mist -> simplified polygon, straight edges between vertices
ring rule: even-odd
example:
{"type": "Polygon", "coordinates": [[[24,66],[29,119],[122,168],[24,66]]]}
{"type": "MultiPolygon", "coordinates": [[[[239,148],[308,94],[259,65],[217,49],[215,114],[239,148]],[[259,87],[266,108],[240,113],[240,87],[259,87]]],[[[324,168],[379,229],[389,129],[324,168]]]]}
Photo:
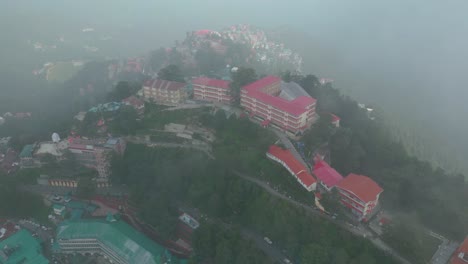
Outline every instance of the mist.
{"type": "Polygon", "coordinates": [[[466,17],[468,2],[459,0],[437,1],[433,0],[389,1],[384,2],[367,0],[353,1],[336,0],[322,1],[270,1],[266,0],[250,1],[243,0],[235,1],[136,1],[131,3],[127,1],[48,1],[6,1],[1,4],[2,29],[5,48],[0,53],[5,57],[2,68],[12,65],[24,66],[32,58],[24,56],[23,45],[26,39],[55,38],[61,35],[71,35],[85,27],[94,27],[97,31],[117,35],[109,44],[108,55],[114,57],[142,55],[153,49],[170,46],[177,40],[183,39],[185,32],[205,28],[216,30],[234,24],[245,23],[271,30],[283,29],[283,42],[295,49],[304,57],[304,72],[335,79],[334,86],[349,94],[359,101],[372,104],[396,119],[421,129],[429,128],[434,136],[429,138],[457,149],[457,153],[464,153],[468,146],[459,140],[449,141],[445,139],[461,139],[468,131],[468,126],[460,120],[468,111],[464,101],[468,93],[464,76],[468,63],[468,21],[466,17]]]}

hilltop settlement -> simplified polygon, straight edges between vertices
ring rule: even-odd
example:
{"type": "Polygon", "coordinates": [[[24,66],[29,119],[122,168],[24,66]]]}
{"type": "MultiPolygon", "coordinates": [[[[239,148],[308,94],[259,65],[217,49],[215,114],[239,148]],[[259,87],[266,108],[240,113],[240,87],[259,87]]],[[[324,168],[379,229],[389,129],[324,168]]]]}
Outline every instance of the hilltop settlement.
{"type": "MultiPolygon", "coordinates": [[[[466,186],[450,182],[440,177],[443,173],[407,155],[401,146],[387,138],[377,110],[343,96],[331,86],[332,80],[301,74],[302,58],[281,44],[269,40],[266,33],[251,26],[237,25],[220,31],[202,30],[187,33],[186,39],[172,48],[158,50],[145,57],[81,65],[85,74],[101,74],[98,78],[88,79],[79,74],[70,81],[77,86],[71,93],[70,115],[60,123],[67,125],[59,131],[49,130],[37,137],[25,137],[12,133],[0,139],[0,161],[2,202],[0,210],[0,263],[155,263],[468,263],[468,240],[458,243],[468,231],[464,216],[456,214],[444,207],[441,199],[454,199],[465,194],[466,186]],[[435,194],[445,189],[432,189],[437,182],[448,187],[458,186],[454,192],[440,199],[435,194]],[[445,215],[453,217],[453,226],[439,225],[445,215]],[[408,180],[405,175],[416,175],[408,180]]],[[[0,119],[0,127],[12,132],[18,127],[35,125],[36,112],[7,112],[0,119]]],[[[456,183],[458,178],[446,175],[447,179],[456,183]]]]}

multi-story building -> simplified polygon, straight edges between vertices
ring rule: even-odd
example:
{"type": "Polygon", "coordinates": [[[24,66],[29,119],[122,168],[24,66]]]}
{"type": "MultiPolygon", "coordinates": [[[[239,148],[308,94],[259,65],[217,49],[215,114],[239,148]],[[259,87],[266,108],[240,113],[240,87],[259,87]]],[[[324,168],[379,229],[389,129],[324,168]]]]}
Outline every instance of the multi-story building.
{"type": "Polygon", "coordinates": [[[317,118],[315,110],[316,100],[308,95],[300,86],[294,83],[283,83],[280,78],[275,76],[268,76],[255,82],[241,88],[241,106],[253,117],[262,121],[262,125],[266,126],[270,124],[292,135],[300,135],[314,123],[317,118]]]}
{"type": "Polygon", "coordinates": [[[179,259],[171,255],[168,250],[148,238],[121,220],[117,220],[111,216],[106,219],[98,220],[94,219],[86,220],[66,221],[61,223],[57,229],[56,234],[57,251],[64,254],[102,254],[110,263],[123,264],[133,264],[137,263],[154,264],[172,263],[176,264],[180,263],[179,259]]]}
{"type": "Polygon", "coordinates": [[[91,140],[78,138],[69,138],[69,144],[68,149],[75,157],[78,162],[84,166],[90,168],[97,169],[100,179],[105,179],[109,176],[110,162],[110,155],[114,152],[121,155],[124,153],[126,147],[126,143],[123,139],[119,138],[101,139],[95,139],[91,140]]]}
{"type": "Polygon", "coordinates": [[[122,104],[123,102],[125,105],[133,107],[137,112],[140,115],[144,114],[145,105],[143,100],[140,99],[132,95],[132,96],[126,98],[122,100],[122,104]]]}
{"type": "Polygon", "coordinates": [[[361,221],[367,221],[369,216],[372,214],[375,208],[378,204],[379,197],[383,190],[375,181],[366,176],[354,174],[350,174],[339,182],[336,186],[339,192],[342,204],[350,209],[353,214],[361,221]]]}
{"type": "Polygon", "coordinates": [[[186,88],[186,84],[184,83],[177,82],[158,79],[154,79],[148,81],[144,83],[143,88],[143,93],[145,100],[160,104],[171,105],[177,105],[184,102],[187,99],[188,95],[186,88]]]}
{"type": "Polygon", "coordinates": [[[452,264],[464,264],[468,263],[468,236],[462,243],[455,251],[452,256],[449,263],[452,264]]]}
{"type": "Polygon", "coordinates": [[[320,160],[315,163],[313,170],[313,175],[315,175],[324,189],[327,191],[331,191],[343,178],[336,170],[332,168],[329,164],[322,160],[320,160]]]}
{"type": "Polygon", "coordinates": [[[41,242],[33,236],[30,232],[25,229],[22,229],[0,242],[0,263],[5,264],[47,264],[51,263],[42,255],[42,249],[41,242]]]}
{"type": "Polygon", "coordinates": [[[275,145],[271,145],[269,149],[267,153],[266,152],[267,157],[279,163],[288,170],[291,175],[293,175],[300,184],[309,191],[312,191],[316,189],[316,179],[309,173],[307,169],[300,161],[296,159],[294,155],[288,150],[275,145]]]}
{"type": "Polygon", "coordinates": [[[231,93],[230,84],[228,81],[203,77],[198,77],[192,81],[194,99],[197,100],[215,102],[227,104],[231,104],[233,101],[233,97],[231,93]]]}

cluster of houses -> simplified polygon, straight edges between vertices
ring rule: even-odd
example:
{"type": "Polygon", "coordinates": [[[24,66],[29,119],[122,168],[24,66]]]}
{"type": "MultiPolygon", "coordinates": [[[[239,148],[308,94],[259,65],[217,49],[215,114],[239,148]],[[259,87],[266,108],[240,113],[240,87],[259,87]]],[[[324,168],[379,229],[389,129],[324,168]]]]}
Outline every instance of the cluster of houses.
{"type": "MultiPolygon", "coordinates": [[[[293,82],[288,83],[275,76],[267,76],[241,88],[240,101],[241,106],[251,119],[256,121],[265,127],[270,126],[280,130],[292,137],[302,135],[318,118],[316,111],[316,100],[308,95],[299,85],[293,82]]],[[[348,208],[361,221],[367,221],[376,211],[380,195],[384,191],[376,182],[366,176],[351,173],[347,177],[343,177],[325,161],[321,159],[316,159],[312,171],[289,150],[273,145],[268,150],[267,157],[282,164],[297,180],[307,191],[316,191],[331,192],[335,187],[338,191],[341,203],[348,208]]],[[[198,77],[191,80],[193,99],[197,101],[211,102],[222,105],[232,105],[234,100],[229,81],[204,77],[198,77]]],[[[155,79],[144,83],[144,100],[159,103],[177,105],[185,102],[189,96],[186,84],[155,79]]],[[[339,127],[341,118],[331,113],[331,122],[334,126],[339,127]]]]}
{"type": "Polygon", "coordinates": [[[312,172],[293,155],[290,150],[281,148],[280,146],[272,145],[266,154],[268,158],[279,163],[288,170],[307,191],[331,192],[335,187],[340,195],[340,202],[350,210],[359,221],[366,221],[377,212],[376,208],[378,204],[379,198],[383,190],[377,183],[370,178],[366,176],[351,173],[346,177],[341,176],[337,171],[330,166],[323,160],[316,160],[312,172]]]}

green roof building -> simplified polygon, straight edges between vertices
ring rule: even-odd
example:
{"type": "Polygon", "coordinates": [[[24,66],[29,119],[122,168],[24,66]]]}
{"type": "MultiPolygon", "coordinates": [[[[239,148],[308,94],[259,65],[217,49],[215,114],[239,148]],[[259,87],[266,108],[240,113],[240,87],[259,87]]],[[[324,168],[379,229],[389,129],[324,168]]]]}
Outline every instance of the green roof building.
{"type": "Polygon", "coordinates": [[[35,144],[31,144],[29,145],[25,145],[19,155],[20,158],[31,158],[33,155],[33,151],[35,147],[35,144]]]}
{"type": "Polygon", "coordinates": [[[26,264],[48,264],[49,262],[41,253],[42,248],[38,240],[32,236],[30,232],[24,229],[22,229],[8,238],[0,242],[0,264],[19,264],[17,263],[26,264]]]}
{"type": "Polygon", "coordinates": [[[169,263],[178,264],[182,263],[179,259],[173,256],[162,246],[154,242],[121,220],[111,221],[107,221],[103,219],[82,219],[74,221],[66,221],[61,223],[57,230],[56,242],[59,244],[58,250],[62,253],[79,253],[83,254],[88,253],[94,254],[95,253],[101,254],[114,263],[123,264],[143,263],[146,264],[156,264],[169,263]]]}

